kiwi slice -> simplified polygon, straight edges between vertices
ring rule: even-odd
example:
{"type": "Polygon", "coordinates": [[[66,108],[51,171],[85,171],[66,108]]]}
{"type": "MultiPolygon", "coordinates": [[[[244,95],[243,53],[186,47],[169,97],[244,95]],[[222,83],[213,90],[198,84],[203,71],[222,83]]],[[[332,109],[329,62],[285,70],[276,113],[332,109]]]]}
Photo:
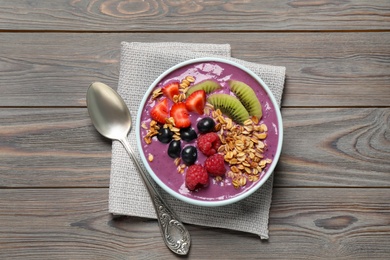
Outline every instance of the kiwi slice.
{"type": "Polygon", "coordinates": [[[248,112],[243,105],[236,97],[226,94],[213,94],[208,97],[207,102],[208,102],[213,105],[215,109],[220,109],[222,113],[229,117],[234,121],[239,124],[243,124],[243,122],[249,118],[249,114],[248,112]]]}
{"type": "Polygon", "coordinates": [[[251,116],[256,116],[259,120],[262,116],[262,108],[260,103],[256,96],[256,95],[252,88],[246,84],[242,82],[234,80],[229,80],[228,85],[229,83],[231,91],[235,94],[251,116]]]}
{"type": "Polygon", "coordinates": [[[215,81],[211,80],[208,80],[204,81],[194,85],[195,86],[190,87],[186,93],[186,95],[187,97],[197,90],[203,90],[208,94],[217,89],[221,88],[221,86],[215,81]]]}

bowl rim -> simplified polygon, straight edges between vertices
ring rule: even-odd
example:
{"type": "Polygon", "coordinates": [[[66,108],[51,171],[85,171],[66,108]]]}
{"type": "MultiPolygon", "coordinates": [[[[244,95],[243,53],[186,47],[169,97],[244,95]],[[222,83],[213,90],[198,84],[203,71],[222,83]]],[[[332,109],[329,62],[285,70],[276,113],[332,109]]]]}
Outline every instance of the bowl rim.
{"type": "Polygon", "coordinates": [[[136,121],[136,134],[137,146],[142,162],[148,173],[159,186],[170,195],[180,200],[193,205],[213,207],[216,206],[222,206],[234,203],[250,196],[261,187],[262,187],[272,174],[279,160],[282,148],[283,140],[283,123],[280,108],[273,94],[266,83],[256,74],[251,70],[240,64],[231,60],[214,57],[204,57],[200,58],[195,58],[181,62],[171,67],[162,73],[159,77],[154,80],[145,93],[138,109],[136,121]],[[143,110],[143,108],[153,90],[162,79],[170,73],[182,67],[195,63],[200,63],[203,62],[216,62],[225,63],[236,67],[247,73],[257,81],[259,82],[268,96],[274,106],[278,124],[278,145],[273,160],[264,176],[250,189],[234,197],[225,200],[213,201],[193,199],[182,195],[173,190],[164,183],[154,172],[149,165],[146,157],[142,151],[141,134],[139,130],[141,126],[141,117],[143,110]]]}

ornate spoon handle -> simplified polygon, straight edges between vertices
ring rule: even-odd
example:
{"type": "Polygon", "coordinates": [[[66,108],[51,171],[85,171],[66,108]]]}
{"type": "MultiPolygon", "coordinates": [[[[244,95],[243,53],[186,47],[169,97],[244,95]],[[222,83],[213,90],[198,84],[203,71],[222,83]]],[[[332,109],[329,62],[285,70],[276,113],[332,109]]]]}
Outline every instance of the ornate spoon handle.
{"type": "Polygon", "coordinates": [[[185,255],[189,252],[190,246],[190,235],[188,231],[180,220],[176,216],[174,213],[163,200],[158,192],[151,183],[151,181],[143,170],[126,138],[124,138],[119,140],[122,144],[133,161],[136,166],[149,193],[151,197],[157,216],[161,233],[162,233],[163,239],[167,247],[172,251],[177,254],[181,255],[185,255]]]}

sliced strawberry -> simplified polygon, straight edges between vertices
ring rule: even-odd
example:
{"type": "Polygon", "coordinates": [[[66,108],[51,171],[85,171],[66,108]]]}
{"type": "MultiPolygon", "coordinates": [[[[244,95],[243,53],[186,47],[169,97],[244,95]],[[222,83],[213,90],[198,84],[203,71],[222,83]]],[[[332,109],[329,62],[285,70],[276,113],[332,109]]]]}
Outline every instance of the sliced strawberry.
{"type": "Polygon", "coordinates": [[[175,103],[172,107],[170,112],[170,116],[173,117],[175,124],[176,127],[181,128],[185,128],[190,126],[191,124],[188,111],[186,108],[185,103],[181,102],[177,103],[175,103]]]}
{"type": "Polygon", "coordinates": [[[172,82],[174,83],[170,83],[164,86],[162,89],[163,94],[168,98],[173,101],[173,97],[180,94],[179,91],[179,83],[177,82],[172,82]]]}
{"type": "Polygon", "coordinates": [[[194,111],[201,115],[204,113],[204,109],[206,102],[206,92],[203,90],[197,90],[190,95],[185,102],[187,110],[190,111],[194,111]]]}
{"type": "Polygon", "coordinates": [[[169,115],[168,110],[168,100],[165,98],[159,102],[151,109],[150,114],[152,118],[153,119],[158,122],[164,124],[169,115]]]}

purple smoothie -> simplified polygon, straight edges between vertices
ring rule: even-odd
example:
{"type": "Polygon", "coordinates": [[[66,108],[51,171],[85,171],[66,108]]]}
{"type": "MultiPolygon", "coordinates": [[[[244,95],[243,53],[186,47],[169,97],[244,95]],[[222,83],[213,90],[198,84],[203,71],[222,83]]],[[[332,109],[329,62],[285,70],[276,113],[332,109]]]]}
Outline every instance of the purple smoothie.
{"type": "MultiPolygon", "coordinates": [[[[218,82],[223,88],[212,93],[224,93],[234,95],[229,91],[228,80],[235,80],[243,82],[252,87],[256,95],[262,106],[263,114],[260,123],[265,123],[268,128],[268,135],[264,142],[268,146],[264,153],[264,158],[269,158],[273,160],[277,150],[278,144],[278,123],[277,116],[274,105],[259,82],[246,72],[232,65],[226,63],[225,62],[202,62],[190,64],[180,68],[172,72],[166,76],[157,84],[156,89],[174,81],[182,81],[185,77],[190,75],[194,77],[196,81],[191,86],[205,80],[213,80],[218,82]]],[[[159,179],[175,192],[192,199],[204,201],[218,201],[232,198],[249,190],[259,182],[270,166],[269,164],[260,175],[260,179],[253,183],[248,181],[246,186],[237,189],[233,187],[230,178],[224,177],[223,181],[217,183],[211,176],[209,186],[195,191],[189,191],[185,185],[185,173],[181,174],[177,172],[177,167],[174,163],[174,159],[170,158],[167,153],[168,148],[168,144],[160,143],[155,136],[151,144],[146,144],[143,139],[148,131],[140,127],[140,133],[143,152],[146,159],[150,153],[155,157],[149,165],[159,179]]],[[[141,115],[141,123],[145,123],[148,127],[151,120],[150,113],[151,108],[156,104],[156,100],[152,100],[149,96],[141,115]]],[[[198,133],[196,125],[199,120],[206,116],[190,112],[191,127],[198,133]]],[[[203,165],[206,158],[198,149],[198,158],[196,163],[203,165]]],[[[196,147],[196,140],[189,142],[182,141],[182,148],[192,144],[196,147]]],[[[169,100],[169,109],[173,103],[169,100]]],[[[230,169],[226,162],[226,170],[230,169]]]]}

